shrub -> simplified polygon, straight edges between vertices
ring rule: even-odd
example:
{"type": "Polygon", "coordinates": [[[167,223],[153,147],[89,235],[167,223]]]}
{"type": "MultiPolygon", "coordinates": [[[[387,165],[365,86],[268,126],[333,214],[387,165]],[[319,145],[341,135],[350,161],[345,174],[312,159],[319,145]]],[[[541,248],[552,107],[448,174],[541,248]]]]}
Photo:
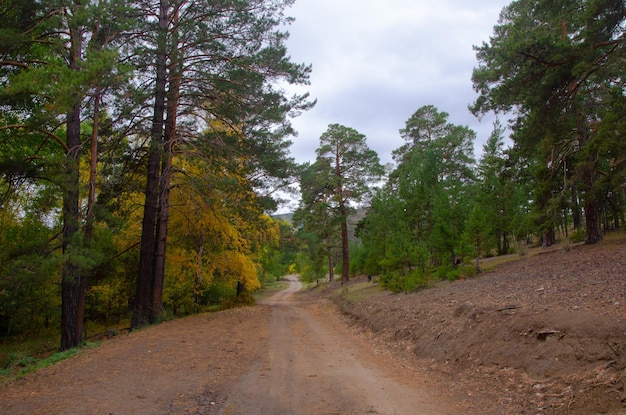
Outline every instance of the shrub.
{"type": "Polygon", "coordinates": [[[436,279],[453,281],[459,279],[461,275],[462,269],[454,269],[450,264],[445,264],[440,266],[436,269],[435,276],[438,278],[436,279]]]}
{"type": "Polygon", "coordinates": [[[255,305],[256,301],[254,297],[249,293],[245,292],[235,296],[231,297],[222,302],[221,307],[222,310],[240,307],[251,306],[255,305]]]}
{"type": "Polygon", "coordinates": [[[398,292],[405,291],[403,292],[415,291],[425,287],[429,284],[430,280],[429,276],[427,273],[420,270],[410,270],[407,274],[403,274],[398,271],[394,271],[387,273],[381,275],[379,279],[381,286],[393,292],[398,292]]]}
{"type": "Polygon", "coordinates": [[[583,229],[578,229],[571,237],[571,242],[574,243],[579,243],[584,241],[585,239],[585,231],[581,230],[583,229]]]}
{"type": "Polygon", "coordinates": [[[462,277],[471,278],[476,276],[476,266],[474,265],[466,265],[460,268],[460,272],[462,277]]]}
{"type": "Polygon", "coordinates": [[[519,256],[524,256],[528,254],[528,245],[526,241],[527,240],[519,239],[515,241],[515,247],[517,252],[519,256]]]}
{"type": "Polygon", "coordinates": [[[417,270],[411,270],[407,276],[405,284],[405,291],[415,291],[427,287],[430,281],[429,275],[427,273],[417,270]]]}

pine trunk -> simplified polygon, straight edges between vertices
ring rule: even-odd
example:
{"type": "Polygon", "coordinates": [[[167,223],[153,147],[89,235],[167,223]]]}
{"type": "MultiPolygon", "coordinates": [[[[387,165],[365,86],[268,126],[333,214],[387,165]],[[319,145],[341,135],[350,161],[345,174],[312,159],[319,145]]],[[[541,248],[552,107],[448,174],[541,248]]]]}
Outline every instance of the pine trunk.
{"type": "Polygon", "coordinates": [[[337,181],[337,186],[336,190],[339,203],[339,214],[341,222],[341,236],[342,258],[342,271],[341,284],[349,282],[349,244],[347,222],[347,210],[345,205],[342,170],[341,165],[341,152],[339,148],[339,141],[336,142],[335,157],[335,177],[337,181]]]}
{"type": "Polygon", "coordinates": [[[508,254],[510,249],[509,237],[506,231],[503,231],[502,234],[502,244],[503,254],[508,254]]]}
{"type": "MultiPolygon", "coordinates": [[[[63,231],[62,250],[65,260],[62,272],[61,289],[62,302],[61,307],[61,339],[60,350],[64,350],[78,346],[82,342],[84,333],[84,320],[87,284],[87,278],[82,272],[73,255],[77,255],[76,238],[79,228],[79,186],[80,170],[79,157],[81,145],[80,136],[81,121],[80,117],[81,105],[81,97],[75,94],[72,109],[67,113],[66,126],[66,143],[67,151],[65,163],[65,180],[63,192],[63,231]]],[[[70,71],[80,71],[79,62],[82,52],[82,31],[78,28],[70,28],[70,44],[68,64],[70,71]]]]}
{"type": "Polygon", "coordinates": [[[555,235],[554,228],[551,227],[543,233],[543,242],[542,246],[545,247],[551,247],[555,242],[555,235]]]}
{"type": "Polygon", "coordinates": [[[167,0],[161,0],[160,5],[158,42],[156,56],[156,72],[155,97],[146,185],[144,209],[142,227],[139,268],[136,291],[136,296],[131,324],[131,328],[136,328],[149,323],[153,314],[153,288],[155,264],[155,255],[157,247],[156,240],[156,229],[159,201],[159,191],[161,156],[164,130],[164,119],[166,95],[167,71],[167,48],[168,12],[169,6],[167,0]]]}
{"type": "Polygon", "coordinates": [[[151,324],[158,321],[162,307],[162,301],[165,273],[166,246],[167,238],[169,215],[169,194],[171,162],[171,158],[164,154],[160,184],[160,191],[156,227],[156,247],[154,257],[153,281],[152,282],[150,315],[149,319],[151,324]]]}
{"type": "Polygon", "coordinates": [[[80,137],[80,105],[76,105],[67,116],[67,143],[68,152],[66,159],[65,182],[63,201],[63,236],[62,249],[65,260],[61,284],[62,303],[61,318],[61,341],[60,350],[65,350],[78,346],[83,340],[84,317],[86,293],[86,276],[81,275],[81,271],[73,257],[74,243],[79,227],[79,159],[80,137]]]}
{"type": "Polygon", "coordinates": [[[329,278],[329,282],[333,282],[334,280],[334,268],[333,253],[331,249],[329,247],[328,252],[328,258],[329,278]]]}
{"type": "Polygon", "coordinates": [[[573,227],[576,231],[581,229],[581,215],[579,202],[576,189],[573,185],[571,188],[571,201],[572,211],[573,227]]]}
{"type": "Polygon", "coordinates": [[[342,252],[342,276],[341,283],[343,284],[349,282],[349,242],[347,222],[347,216],[346,209],[342,201],[340,205],[341,225],[342,252]]]}
{"type": "Polygon", "coordinates": [[[602,232],[600,226],[600,210],[597,203],[594,201],[589,201],[585,203],[586,240],[585,241],[586,244],[593,244],[600,241],[602,238],[602,232]]]}
{"type": "Polygon", "coordinates": [[[97,161],[98,150],[99,116],[101,96],[101,90],[99,88],[94,99],[93,124],[91,139],[90,158],[89,181],[89,189],[87,205],[86,222],[84,234],[85,236],[86,244],[90,244],[93,232],[93,222],[95,217],[95,213],[94,209],[96,198],[97,161]]]}
{"type": "Polygon", "coordinates": [[[594,194],[595,178],[596,171],[597,155],[593,154],[587,156],[587,161],[582,170],[582,179],[584,186],[585,194],[584,205],[584,209],[586,232],[585,244],[594,244],[602,239],[601,222],[601,208],[594,194]]]}
{"type": "MultiPolygon", "coordinates": [[[[161,164],[159,203],[156,230],[156,243],[154,277],[153,276],[150,323],[158,321],[162,307],[163,290],[165,277],[166,252],[169,216],[169,205],[173,158],[173,148],[176,137],[176,123],[180,91],[180,78],[178,68],[179,63],[177,49],[178,42],[175,31],[172,42],[173,48],[170,53],[169,88],[166,100],[166,110],[167,116],[164,131],[164,140],[161,164]]],[[[176,25],[178,16],[174,15],[173,24],[176,25]]]]}
{"type": "Polygon", "coordinates": [[[158,149],[151,149],[148,165],[148,171],[145,194],[144,211],[143,215],[139,263],[139,272],[137,281],[135,301],[131,324],[131,328],[136,328],[148,324],[150,315],[153,272],[154,268],[155,236],[156,219],[158,202],[158,177],[160,153],[158,149]]]}
{"type": "Polygon", "coordinates": [[[502,255],[503,251],[503,246],[502,242],[501,231],[498,229],[497,228],[495,232],[496,236],[497,246],[497,250],[499,255],[502,255]]]}

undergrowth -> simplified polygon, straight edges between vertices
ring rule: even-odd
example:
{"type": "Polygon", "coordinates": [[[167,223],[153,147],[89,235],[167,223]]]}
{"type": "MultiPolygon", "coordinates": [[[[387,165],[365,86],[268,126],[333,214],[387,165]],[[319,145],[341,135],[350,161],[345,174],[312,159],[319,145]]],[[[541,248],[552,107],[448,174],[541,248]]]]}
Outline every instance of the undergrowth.
{"type": "Polygon", "coordinates": [[[39,355],[32,355],[27,352],[17,350],[9,353],[5,356],[0,368],[0,380],[4,383],[18,379],[28,373],[44,368],[48,367],[56,363],[77,355],[83,350],[98,346],[100,342],[85,342],[79,347],[60,352],[46,353],[39,355]]]}
{"type": "Polygon", "coordinates": [[[220,310],[223,310],[240,307],[251,306],[256,304],[256,300],[252,294],[245,292],[238,295],[239,296],[232,297],[222,302],[220,310]]]}

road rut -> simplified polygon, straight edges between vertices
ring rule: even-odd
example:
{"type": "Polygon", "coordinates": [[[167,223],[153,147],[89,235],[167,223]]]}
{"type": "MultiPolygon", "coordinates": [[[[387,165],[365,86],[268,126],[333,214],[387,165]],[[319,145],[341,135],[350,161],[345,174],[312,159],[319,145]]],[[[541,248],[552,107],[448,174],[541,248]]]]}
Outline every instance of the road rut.
{"type": "Polygon", "coordinates": [[[407,371],[395,371],[389,357],[374,354],[368,346],[348,332],[321,304],[300,303],[294,297],[302,285],[292,276],[289,288],[264,301],[272,309],[270,319],[269,350],[237,382],[222,410],[222,415],[236,415],[271,414],[276,415],[299,414],[330,414],[441,415],[454,413],[441,394],[433,394],[423,380],[407,371]]]}

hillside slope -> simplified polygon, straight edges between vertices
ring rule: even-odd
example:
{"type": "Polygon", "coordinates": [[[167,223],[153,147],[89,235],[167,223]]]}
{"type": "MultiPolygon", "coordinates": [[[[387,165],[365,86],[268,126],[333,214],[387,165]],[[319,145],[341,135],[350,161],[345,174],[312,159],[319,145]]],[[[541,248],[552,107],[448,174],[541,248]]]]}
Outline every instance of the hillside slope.
{"type": "Polygon", "coordinates": [[[448,379],[455,391],[480,402],[481,407],[513,414],[626,414],[626,239],[621,235],[609,235],[604,241],[591,246],[579,245],[568,251],[556,250],[541,252],[502,264],[476,278],[451,282],[441,282],[417,293],[391,294],[359,277],[343,288],[332,284],[322,295],[332,295],[342,312],[353,322],[369,331],[369,336],[382,347],[391,349],[409,365],[430,368],[432,373],[448,379]]]}

